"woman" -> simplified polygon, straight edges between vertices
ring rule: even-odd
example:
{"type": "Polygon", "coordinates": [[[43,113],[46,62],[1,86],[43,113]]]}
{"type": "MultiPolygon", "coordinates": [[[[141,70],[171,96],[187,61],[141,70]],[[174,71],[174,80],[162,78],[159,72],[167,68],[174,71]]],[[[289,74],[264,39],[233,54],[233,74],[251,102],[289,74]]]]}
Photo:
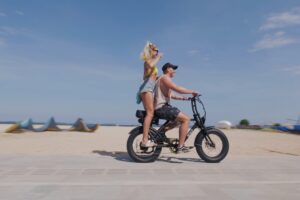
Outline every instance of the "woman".
{"type": "Polygon", "coordinates": [[[161,58],[162,54],[158,52],[158,50],[156,46],[152,43],[151,42],[147,42],[142,53],[141,54],[141,58],[144,62],[144,70],[143,79],[144,81],[140,87],[139,91],[137,95],[137,103],[143,102],[143,105],[146,112],[146,116],[144,120],[143,129],[143,138],[141,142],[141,146],[144,147],[150,147],[155,145],[155,143],[149,140],[148,139],[148,134],[151,123],[154,113],[154,100],[153,93],[155,85],[156,80],[158,75],[158,69],[156,65],[161,58]]]}

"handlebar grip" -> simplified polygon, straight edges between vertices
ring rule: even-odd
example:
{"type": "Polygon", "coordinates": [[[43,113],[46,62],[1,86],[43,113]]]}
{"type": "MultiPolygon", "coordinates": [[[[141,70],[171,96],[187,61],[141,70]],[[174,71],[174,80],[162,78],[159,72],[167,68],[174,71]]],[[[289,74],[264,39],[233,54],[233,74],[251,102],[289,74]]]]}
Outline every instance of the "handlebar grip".
{"type": "Polygon", "coordinates": [[[199,96],[203,96],[200,94],[192,97],[190,97],[190,100],[196,100],[194,99],[201,97],[199,96]]]}

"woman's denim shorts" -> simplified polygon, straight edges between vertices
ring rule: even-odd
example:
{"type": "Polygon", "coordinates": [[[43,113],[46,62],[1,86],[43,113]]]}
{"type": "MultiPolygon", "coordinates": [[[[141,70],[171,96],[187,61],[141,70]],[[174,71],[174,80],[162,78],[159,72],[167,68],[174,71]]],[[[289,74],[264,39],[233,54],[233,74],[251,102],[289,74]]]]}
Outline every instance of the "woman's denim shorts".
{"type": "Polygon", "coordinates": [[[141,103],[142,100],[140,95],[145,92],[152,92],[153,94],[155,86],[156,82],[156,81],[150,78],[149,78],[145,80],[141,85],[138,91],[136,96],[136,100],[137,104],[141,103]]]}

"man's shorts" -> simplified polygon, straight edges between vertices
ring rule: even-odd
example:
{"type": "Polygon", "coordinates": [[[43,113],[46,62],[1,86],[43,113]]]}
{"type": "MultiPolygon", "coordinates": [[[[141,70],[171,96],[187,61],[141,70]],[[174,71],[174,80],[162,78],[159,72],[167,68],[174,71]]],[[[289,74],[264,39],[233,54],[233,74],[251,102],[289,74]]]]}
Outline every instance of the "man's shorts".
{"type": "Polygon", "coordinates": [[[167,120],[171,120],[171,121],[175,120],[180,112],[181,111],[177,108],[167,104],[162,107],[156,110],[155,111],[155,115],[160,118],[163,119],[167,120]]]}

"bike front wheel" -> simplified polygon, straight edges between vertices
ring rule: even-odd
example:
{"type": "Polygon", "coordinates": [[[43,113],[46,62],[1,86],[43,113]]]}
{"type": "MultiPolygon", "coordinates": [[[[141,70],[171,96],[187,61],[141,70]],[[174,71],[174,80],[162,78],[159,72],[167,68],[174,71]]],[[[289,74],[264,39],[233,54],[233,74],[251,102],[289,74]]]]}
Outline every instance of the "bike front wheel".
{"type": "MultiPolygon", "coordinates": [[[[130,134],[127,141],[127,151],[131,159],[136,162],[143,162],[141,163],[153,162],[158,158],[162,150],[162,147],[157,147],[157,146],[145,148],[141,148],[140,144],[142,140],[143,132],[143,128],[142,126],[134,129],[128,134],[130,134]]],[[[151,135],[155,135],[157,130],[150,128],[149,133],[149,138],[147,139],[152,140],[151,135]]]]}
{"type": "Polygon", "coordinates": [[[202,159],[207,162],[212,163],[216,163],[222,161],[226,156],[229,150],[229,143],[227,138],[225,134],[221,131],[213,128],[213,129],[206,130],[206,134],[205,134],[201,131],[197,136],[195,140],[195,147],[197,152],[201,159],[202,159]]]}

